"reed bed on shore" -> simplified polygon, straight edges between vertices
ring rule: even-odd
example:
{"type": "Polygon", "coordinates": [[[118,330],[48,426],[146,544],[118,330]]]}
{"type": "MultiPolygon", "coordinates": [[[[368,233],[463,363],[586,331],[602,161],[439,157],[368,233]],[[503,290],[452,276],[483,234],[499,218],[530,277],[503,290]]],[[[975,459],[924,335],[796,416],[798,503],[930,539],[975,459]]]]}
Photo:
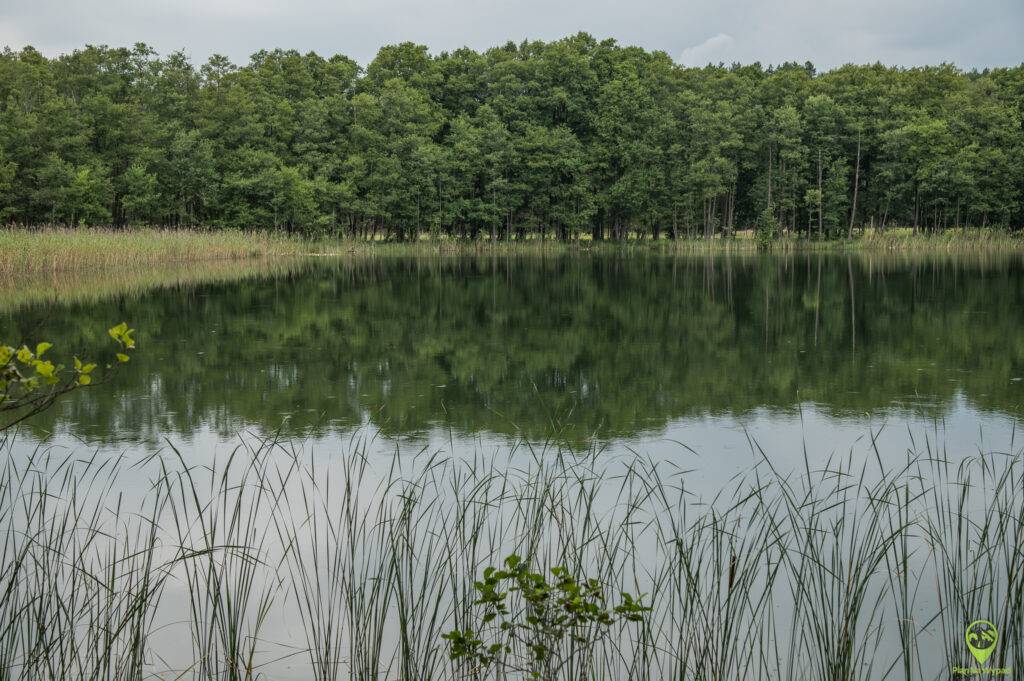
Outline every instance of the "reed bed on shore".
{"type": "Polygon", "coordinates": [[[38,228],[0,228],[0,277],[20,275],[25,273],[82,269],[131,269],[169,263],[293,256],[309,252],[311,244],[300,239],[267,232],[245,232],[234,230],[180,230],[141,228],[127,229],[42,227],[38,228]]]}
{"type": "Polygon", "coordinates": [[[935,233],[914,230],[908,227],[866,230],[851,242],[852,247],[864,250],[907,253],[1008,252],[1024,252],[1024,237],[1021,233],[989,228],[951,229],[935,233]]]}
{"type": "MultiPolygon", "coordinates": [[[[652,239],[649,235],[634,234],[622,241],[594,241],[589,234],[569,241],[532,237],[508,241],[464,240],[424,235],[414,241],[396,242],[379,237],[374,240],[323,237],[307,238],[263,231],[126,228],[5,227],[0,229],[0,281],[37,273],[76,270],[132,270],[167,264],[303,256],[411,256],[488,254],[509,255],[608,252],[651,252],[667,254],[758,253],[758,245],[750,230],[707,238],[652,239]]],[[[775,252],[845,252],[852,251],[917,253],[996,252],[1024,252],[1024,239],[1018,234],[992,229],[948,230],[934,235],[905,228],[889,228],[884,231],[871,228],[857,231],[852,239],[818,240],[796,235],[785,235],[775,241],[770,249],[775,252]]]]}
{"type": "Polygon", "coordinates": [[[11,679],[413,679],[513,679],[448,660],[442,633],[481,627],[472,584],[486,567],[515,551],[543,570],[558,565],[606,584],[609,592],[642,593],[653,609],[641,626],[618,625],[585,656],[568,649],[560,679],[811,679],[850,680],[947,678],[953,666],[970,666],[962,629],[973,618],[993,620],[1001,635],[993,666],[1022,668],[1024,612],[1024,461],[1020,452],[981,454],[957,461],[930,446],[904,455],[846,456],[795,471],[777,470],[762,452],[760,464],[710,499],[698,492],[686,470],[639,456],[609,460],[599,451],[580,453],[522,443],[460,459],[427,450],[372,456],[365,436],[355,434],[345,450],[320,457],[293,442],[246,437],[232,453],[197,464],[172,448],[136,462],[39,450],[28,456],[8,456],[0,472],[0,678],[11,679]]]}

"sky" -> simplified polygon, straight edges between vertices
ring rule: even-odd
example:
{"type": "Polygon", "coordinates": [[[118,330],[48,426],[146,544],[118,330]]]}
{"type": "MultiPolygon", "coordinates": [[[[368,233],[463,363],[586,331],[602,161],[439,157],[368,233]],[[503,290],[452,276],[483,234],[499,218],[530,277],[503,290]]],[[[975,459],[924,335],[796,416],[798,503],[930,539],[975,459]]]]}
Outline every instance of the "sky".
{"type": "Polygon", "coordinates": [[[951,62],[965,69],[1017,65],[1024,61],[1024,0],[427,0],[0,0],[0,45],[18,49],[29,44],[51,56],[90,44],[125,46],[144,41],[162,54],[181,49],[197,63],[218,52],[241,64],[257,49],[283,48],[328,55],[342,53],[365,65],[382,45],[410,41],[427,45],[434,54],[465,46],[481,50],[513,40],[551,40],[585,30],[600,39],[612,37],[620,43],[664,51],[681,64],[811,61],[821,70],[852,62],[910,66],[951,62]]]}

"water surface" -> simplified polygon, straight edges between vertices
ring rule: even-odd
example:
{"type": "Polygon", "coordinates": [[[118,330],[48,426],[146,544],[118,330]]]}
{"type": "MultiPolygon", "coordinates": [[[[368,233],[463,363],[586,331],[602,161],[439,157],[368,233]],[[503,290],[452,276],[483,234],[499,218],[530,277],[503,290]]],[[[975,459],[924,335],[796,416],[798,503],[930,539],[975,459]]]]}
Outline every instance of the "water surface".
{"type": "Polygon", "coordinates": [[[787,450],[813,435],[815,448],[843,443],[828,433],[866,433],[880,424],[938,424],[959,443],[979,440],[979,428],[1004,429],[1020,412],[1024,387],[1022,268],[1018,259],[923,259],[802,255],[798,256],[682,258],[585,256],[556,258],[394,259],[307,262],[273,275],[151,289],[82,302],[36,302],[6,311],[0,329],[8,340],[54,339],[64,348],[97,349],[106,327],[124,318],[138,330],[139,352],[112,385],[80,392],[30,425],[34,438],[68,435],[94,445],[121,447],[141,442],[228,440],[244,428],[320,439],[368,424],[388,437],[556,440],[573,447],[646,444],[668,438],[694,445],[733,442],[736,429],[755,429],[761,443],[787,450]]]}
{"type": "MultiPolygon", "coordinates": [[[[93,357],[107,345],[104,328],[124,319],[137,329],[138,351],[112,382],[77,392],[25,426],[13,449],[26,455],[40,445],[58,452],[123,454],[128,465],[175,446],[188,463],[223,467],[227,454],[253,434],[292,442],[328,476],[344,466],[342,454],[356,447],[379,453],[379,477],[392,475],[396,450],[413,471],[439,451],[455,460],[487,460],[497,469],[526,469],[532,455],[578,454],[611,480],[593,502],[613,520],[623,505],[615,480],[638,453],[679,479],[680,500],[707,500],[742,485],[752,471],[805,469],[817,481],[831,478],[820,469],[856,472],[869,463],[897,469],[912,456],[958,459],[979,453],[1017,451],[1015,430],[1024,394],[1024,268],[1018,257],[908,258],[822,255],[673,258],[587,255],[569,257],[320,259],[205,276],[174,277],[119,289],[108,281],[16,290],[0,309],[0,336],[13,343],[47,339],[93,357]]],[[[943,674],[945,634],[932,615],[939,606],[927,592],[914,604],[926,677],[943,674]]],[[[265,628],[266,640],[297,650],[304,644],[284,598],[276,621],[265,628]]],[[[184,628],[184,583],[172,580],[159,621],[184,628]]],[[[128,466],[119,477],[119,486],[142,497],[152,489],[153,466],[128,466]]],[[[169,669],[185,669],[193,661],[174,636],[157,636],[155,643],[169,669]]],[[[657,537],[636,537],[642,567],[671,558],[671,546],[657,537]]],[[[273,669],[273,678],[308,678],[308,669],[287,656],[273,669]]],[[[493,539],[504,548],[501,515],[491,518],[493,539]]],[[[891,640],[879,649],[886,660],[899,658],[891,640]]],[[[670,508],[659,521],[667,527],[676,521],[670,508]]],[[[935,576],[916,563],[914,574],[935,576]]]]}

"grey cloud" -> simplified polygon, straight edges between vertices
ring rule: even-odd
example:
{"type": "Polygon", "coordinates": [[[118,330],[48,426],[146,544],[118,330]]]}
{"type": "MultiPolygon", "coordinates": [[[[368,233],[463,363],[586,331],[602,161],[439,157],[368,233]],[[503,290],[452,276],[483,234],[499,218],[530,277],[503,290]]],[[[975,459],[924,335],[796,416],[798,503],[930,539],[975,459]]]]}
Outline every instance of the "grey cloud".
{"type": "Polygon", "coordinates": [[[242,64],[257,49],[278,47],[345,54],[365,64],[381,45],[409,40],[428,45],[435,52],[467,46],[477,49],[525,39],[552,39],[580,31],[666,52],[682,63],[812,61],[822,69],[850,62],[913,65],[951,61],[965,68],[1019,64],[1024,58],[1019,34],[1024,25],[1024,4],[1019,0],[834,0],[635,0],[629,3],[606,0],[397,0],[159,0],[151,3],[128,0],[40,0],[30,3],[7,2],[0,12],[0,43],[19,48],[28,43],[51,55],[88,44],[128,45],[142,40],[163,53],[182,48],[199,62],[219,52],[242,64]]]}

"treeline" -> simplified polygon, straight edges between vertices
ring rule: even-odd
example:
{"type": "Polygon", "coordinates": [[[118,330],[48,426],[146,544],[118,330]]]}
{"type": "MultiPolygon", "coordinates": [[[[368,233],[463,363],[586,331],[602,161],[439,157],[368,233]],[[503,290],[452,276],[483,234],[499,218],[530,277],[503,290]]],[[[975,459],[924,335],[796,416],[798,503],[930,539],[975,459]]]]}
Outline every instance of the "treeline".
{"type": "Polygon", "coordinates": [[[466,237],[519,238],[529,234],[570,239],[589,233],[595,238],[708,236],[750,226],[770,207],[780,229],[816,237],[845,236],[862,226],[911,226],[925,231],[1024,226],[1024,66],[965,73],[950,65],[910,69],[851,65],[818,74],[811,64],[681,67],[665,55],[581,34],[554,42],[511,43],[479,53],[466,48],[436,56],[412,43],[384,47],[365,69],[348,58],[276,50],[259,52],[242,68],[217,55],[198,68],[181,52],[161,58],[144,44],[129,49],[92,46],[50,60],[30,47],[0,54],[0,222],[27,224],[100,224],[264,228],[299,233],[406,239],[425,232],[466,237]]]}

